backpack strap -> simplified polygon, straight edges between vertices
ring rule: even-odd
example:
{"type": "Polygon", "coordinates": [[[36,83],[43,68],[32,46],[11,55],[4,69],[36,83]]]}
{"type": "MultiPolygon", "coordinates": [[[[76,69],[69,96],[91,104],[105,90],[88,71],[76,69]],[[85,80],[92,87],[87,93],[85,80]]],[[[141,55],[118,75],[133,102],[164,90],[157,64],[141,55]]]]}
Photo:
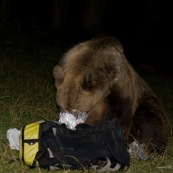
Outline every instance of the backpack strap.
{"type": "Polygon", "coordinates": [[[60,138],[66,136],[64,137],[68,137],[67,133],[68,134],[71,136],[72,143],[74,142],[73,139],[73,133],[77,133],[78,132],[68,129],[62,125],[59,124],[55,122],[49,122],[51,121],[41,124],[40,131],[40,151],[44,151],[40,156],[38,152],[37,159],[40,166],[49,169],[52,165],[58,168],[63,168],[65,167],[73,169],[82,169],[89,166],[89,163],[87,162],[81,164],[77,159],[72,155],[67,154],[72,152],[73,154],[74,147],[70,148],[64,144],[62,140],[60,138]],[[54,128],[56,129],[56,133],[55,135],[54,132],[54,128]],[[47,160],[46,158],[47,156],[47,160]]]}
{"type": "Polygon", "coordinates": [[[57,126],[61,126],[57,123],[52,121],[48,121],[46,122],[41,124],[40,126],[39,143],[40,143],[39,147],[39,151],[36,156],[36,160],[38,161],[39,166],[43,168],[48,169],[52,168],[53,166],[58,168],[62,168],[64,165],[64,164],[66,161],[65,157],[63,156],[61,151],[59,148],[58,143],[57,143],[54,135],[53,128],[57,128],[57,126]]]}

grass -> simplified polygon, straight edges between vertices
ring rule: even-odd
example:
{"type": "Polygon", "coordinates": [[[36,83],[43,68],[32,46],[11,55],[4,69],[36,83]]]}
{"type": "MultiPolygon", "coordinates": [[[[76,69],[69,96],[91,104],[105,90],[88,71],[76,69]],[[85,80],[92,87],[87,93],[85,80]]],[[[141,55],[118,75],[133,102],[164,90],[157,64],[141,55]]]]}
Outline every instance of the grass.
{"type": "MultiPolygon", "coordinates": [[[[0,42],[0,118],[1,122],[0,129],[0,172],[5,173],[26,173],[33,172],[40,173],[49,171],[41,170],[39,168],[31,169],[25,165],[15,160],[18,156],[18,151],[10,149],[6,137],[6,133],[9,128],[16,128],[20,129],[23,125],[40,120],[55,120],[58,116],[58,112],[55,99],[55,90],[53,82],[52,70],[54,66],[59,60],[60,56],[64,50],[56,40],[51,39],[46,41],[42,40],[42,37],[32,35],[28,37],[24,36],[19,39],[19,33],[15,34],[10,34],[4,35],[0,42]]],[[[138,70],[156,93],[160,97],[171,122],[171,126],[173,127],[173,111],[172,107],[173,99],[173,82],[171,77],[161,72],[152,72],[147,69],[138,67],[138,70]]],[[[166,173],[173,172],[173,134],[171,133],[167,149],[163,157],[159,157],[151,156],[151,159],[146,161],[134,159],[132,159],[130,169],[126,172],[131,173],[148,173],[152,172],[161,173],[166,173]]],[[[80,171],[62,170],[59,172],[82,172],[80,171]]]]}

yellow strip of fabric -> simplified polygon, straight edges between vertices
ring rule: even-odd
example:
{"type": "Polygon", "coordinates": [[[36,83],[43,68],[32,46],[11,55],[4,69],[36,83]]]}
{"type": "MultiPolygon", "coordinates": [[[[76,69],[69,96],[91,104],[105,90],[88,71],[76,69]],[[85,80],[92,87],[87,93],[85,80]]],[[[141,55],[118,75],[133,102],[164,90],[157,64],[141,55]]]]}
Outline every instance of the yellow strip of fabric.
{"type": "Polygon", "coordinates": [[[40,123],[36,122],[37,123],[33,123],[26,125],[23,134],[24,132],[23,137],[24,135],[24,141],[22,141],[22,135],[21,133],[20,140],[20,158],[22,158],[22,152],[24,152],[23,155],[23,159],[26,165],[32,166],[35,158],[36,154],[38,151],[39,146],[38,141],[36,142],[32,142],[33,139],[33,141],[38,139],[39,135],[39,127],[40,123]],[[22,146],[22,142],[24,142],[24,143],[22,146]],[[23,146],[23,148],[21,147],[23,146]],[[32,141],[29,141],[30,140],[32,141]]]}

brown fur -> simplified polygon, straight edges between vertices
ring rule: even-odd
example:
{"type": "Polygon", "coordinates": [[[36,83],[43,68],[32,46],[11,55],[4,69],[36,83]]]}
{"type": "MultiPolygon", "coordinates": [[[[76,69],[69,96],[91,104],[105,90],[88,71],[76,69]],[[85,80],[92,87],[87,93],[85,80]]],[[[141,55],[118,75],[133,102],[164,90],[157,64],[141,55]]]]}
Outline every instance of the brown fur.
{"type": "Polygon", "coordinates": [[[80,43],[69,50],[63,57],[60,63],[54,67],[53,73],[55,80],[55,85],[57,89],[57,96],[56,94],[57,103],[61,110],[67,110],[76,109],[82,112],[88,112],[89,116],[86,123],[93,125],[101,121],[108,119],[110,120],[115,118],[119,120],[125,136],[130,142],[135,139],[141,142],[149,143],[148,147],[150,151],[155,146],[160,149],[165,146],[168,136],[168,121],[161,107],[158,99],[150,88],[146,83],[134,70],[125,57],[122,46],[116,38],[112,37],[106,37],[98,37],[85,42],[80,43]]]}

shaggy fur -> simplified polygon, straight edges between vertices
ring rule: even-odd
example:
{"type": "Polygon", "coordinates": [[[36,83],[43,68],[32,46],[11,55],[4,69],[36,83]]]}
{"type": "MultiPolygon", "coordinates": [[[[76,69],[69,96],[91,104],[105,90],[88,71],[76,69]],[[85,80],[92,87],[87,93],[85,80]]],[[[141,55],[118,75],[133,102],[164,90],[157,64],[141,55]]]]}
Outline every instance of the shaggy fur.
{"type": "Polygon", "coordinates": [[[76,109],[82,112],[88,112],[89,116],[86,122],[92,126],[98,122],[106,120],[118,119],[121,125],[124,135],[128,142],[130,142],[135,139],[142,143],[145,143],[149,150],[158,149],[158,151],[162,151],[163,147],[165,147],[168,136],[169,127],[167,118],[161,107],[158,99],[147,84],[134,70],[127,60],[123,52],[123,48],[120,42],[116,38],[103,36],[104,37],[97,37],[88,41],[80,43],[72,48],[64,54],[59,64],[54,67],[53,73],[55,80],[55,85],[57,89],[56,100],[57,98],[57,103],[61,110],[67,110],[76,109]]]}

